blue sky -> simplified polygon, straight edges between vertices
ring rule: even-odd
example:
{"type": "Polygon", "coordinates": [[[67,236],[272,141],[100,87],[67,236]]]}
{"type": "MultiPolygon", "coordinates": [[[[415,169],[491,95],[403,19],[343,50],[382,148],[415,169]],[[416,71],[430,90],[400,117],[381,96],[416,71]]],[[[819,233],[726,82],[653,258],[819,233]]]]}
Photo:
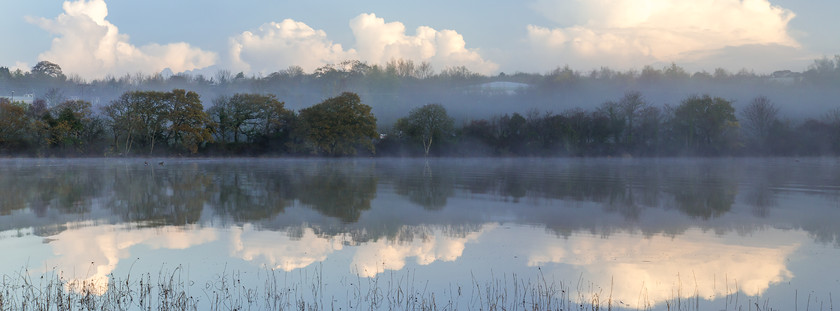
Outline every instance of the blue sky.
{"type": "Polygon", "coordinates": [[[462,65],[480,73],[545,72],[563,64],[584,72],[604,65],[619,70],[640,69],[645,65],[662,66],[674,62],[691,71],[711,71],[720,66],[733,72],[744,68],[763,74],[782,69],[802,71],[816,58],[840,54],[839,22],[832,12],[840,12],[840,1],[744,0],[635,0],[417,1],[413,2],[324,0],[302,1],[249,0],[235,1],[203,0],[158,0],[136,1],[115,0],[42,1],[0,0],[0,41],[0,66],[25,69],[44,59],[60,64],[66,73],[89,79],[140,72],[153,73],[168,68],[175,72],[187,71],[210,74],[220,69],[262,75],[300,64],[307,73],[322,65],[356,58],[372,64],[382,64],[395,57],[430,62],[436,70],[462,65]]]}

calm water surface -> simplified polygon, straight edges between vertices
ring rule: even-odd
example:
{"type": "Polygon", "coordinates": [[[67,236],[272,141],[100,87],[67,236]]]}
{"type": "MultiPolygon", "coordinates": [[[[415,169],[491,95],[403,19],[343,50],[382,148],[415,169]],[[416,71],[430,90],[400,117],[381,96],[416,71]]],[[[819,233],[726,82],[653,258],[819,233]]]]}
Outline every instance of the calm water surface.
{"type": "Polygon", "coordinates": [[[781,309],[829,309],[840,290],[840,160],[836,159],[779,159],[441,159],[285,160],[281,159],[167,160],[160,166],[157,159],[0,160],[0,250],[0,273],[8,278],[23,275],[58,274],[68,280],[91,282],[105,289],[111,276],[122,277],[144,273],[173,275],[190,280],[192,295],[210,301],[221,279],[230,276],[248,288],[260,288],[281,275],[281,283],[307,299],[319,299],[346,309],[361,301],[370,304],[369,288],[430,293],[460,309],[468,309],[495,293],[514,301],[524,289],[552,283],[572,300],[610,302],[613,308],[665,309],[687,300],[703,309],[730,310],[755,307],[781,309]]]}

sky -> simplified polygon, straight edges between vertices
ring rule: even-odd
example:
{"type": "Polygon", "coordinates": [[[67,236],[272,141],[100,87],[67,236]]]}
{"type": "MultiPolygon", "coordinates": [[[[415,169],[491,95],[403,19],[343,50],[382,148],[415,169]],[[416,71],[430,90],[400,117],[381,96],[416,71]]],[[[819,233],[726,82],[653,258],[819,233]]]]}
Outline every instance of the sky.
{"type": "Polygon", "coordinates": [[[399,58],[430,63],[436,71],[453,66],[464,66],[472,71],[489,75],[520,72],[545,73],[564,65],[583,72],[605,66],[618,70],[640,69],[646,66],[663,67],[673,62],[691,72],[721,68],[734,72],[745,68],[760,74],[781,70],[804,71],[815,59],[840,54],[840,20],[833,14],[840,11],[840,0],[539,0],[505,1],[454,0],[400,1],[374,0],[351,1],[341,0],[281,1],[273,0],[154,0],[138,1],[116,0],[1,0],[0,11],[0,66],[27,70],[43,59],[59,64],[65,73],[91,79],[137,73],[152,74],[165,70],[211,75],[222,69],[256,76],[265,75],[296,65],[309,72],[324,65],[354,59],[380,65],[399,58]]]}

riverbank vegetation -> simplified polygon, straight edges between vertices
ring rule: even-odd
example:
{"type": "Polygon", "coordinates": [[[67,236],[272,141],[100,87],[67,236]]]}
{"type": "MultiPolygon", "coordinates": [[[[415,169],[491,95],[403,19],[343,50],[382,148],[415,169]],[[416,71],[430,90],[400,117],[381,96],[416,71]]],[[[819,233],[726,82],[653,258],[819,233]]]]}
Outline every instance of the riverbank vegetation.
{"type": "Polygon", "coordinates": [[[835,107],[840,79],[840,56],[818,60],[802,74],[783,70],[764,76],[744,71],[732,74],[722,69],[691,74],[675,64],[659,69],[647,66],[640,71],[618,72],[605,67],[586,74],[562,67],[545,74],[479,75],[460,67],[447,68],[437,73],[427,65],[398,59],[382,66],[353,61],[325,66],[308,75],[295,66],[264,77],[247,77],[222,71],[212,78],[189,74],[114,77],[88,82],[76,77],[67,77],[56,64],[41,62],[28,73],[0,68],[0,92],[13,95],[0,97],[0,155],[47,156],[503,156],[813,156],[840,155],[840,108],[835,107]]]}
{"type": "MultiPolygon", "coordinates": [[[[138,273],[119,276],[112,273],[105,280],[73,280],[55,269],[35,278],[35,272],[23,269],[16,276],[3,275],[0,284],[0,310],[271,310],[542,310],[706,310],[712,305],[721,310],[778,310],[773,306],[779,302],[766,297],[744,295],[736,285],[718,297],[699,297],[696,283],[693,294],[685,295],[687,288],[680,282],[674,287],[672,296],[664,301],[651,301],[643,284],[637,301],[625,301],[613,295],[613,284],[597,284],[587,283],[580,279],[575,282],[561,282],[545,276],[539,268],[539,273],[529,278],[512,274],[483,281],[473,276],[471,283],[464,284],[450,283],[448,288],[430,289],[427,281],[419,279],[413,271],[393,272],[389,275],[370,278],[342,278],[338,280],[327,280],[320,269],[303,269],[294,273],[269,268],[261,269],[253,275],[242,271],[224,271],[205,281],[191,280],[183,265],[171,268],[163,267],[158,273],[138,273]]],[[[808,294],[807,301],[795,300],[792,304],[809,306],[813,303],[831,309],[834,302],[808,294]]]]}

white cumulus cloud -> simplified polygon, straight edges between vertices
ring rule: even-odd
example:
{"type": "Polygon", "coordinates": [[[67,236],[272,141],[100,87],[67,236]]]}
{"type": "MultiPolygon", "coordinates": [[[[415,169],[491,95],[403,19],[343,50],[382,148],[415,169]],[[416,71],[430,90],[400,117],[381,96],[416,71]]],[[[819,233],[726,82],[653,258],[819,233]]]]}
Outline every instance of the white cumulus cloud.
{"type": "Polygon", "coordinates": [[[776,240],[779,245],[770,245],[756,237],[740,237],[736,240],[714,239],[699,230],[690,230],[676,237],[655,235],[646,239],[630,236],[617,235],[607,239],[591,236],[576,236],[559,244],[554,237],[535,237],[533,246],[529,246],[528,266],[535,267],[545,266],[549,263],[565,264],[580,270],[595,284],[615,284],[612,294],[613,299],[629,302],[639,295],[639,286],[644,285],[646,299],[655,304],[677,297],[721,297],[730,294],[725,286],[735,287],[730,283],[720,286],[724,281],[738,283],[742,292],[752,296],[761,296],[771,285],[789,281],[793,276],[787,265],[786,259],[796,252],[801,243],[792,239],[783,242],[776,240]],[[690,276],[693,290],[674,291],[676,287],[685,289],[686,283],[680,284],[679,276],[690,276]]]}
{"type": "Polygon", "coordinates": [[[477,50],[466,48],[466,43],[462,35],[453,30],[442,30],[438,31],[430,27],[422,26],[417,28],[414,35],[407,35],[405,27],[401,22],[392,22],[386,23],[384,19],[378,17],[374,14],[361,14],[350,21],[350,26],[356,39],[357,49],[362,60],[377,64],[381,64],[394,59],[410,59],[416,61],[427,61],[437,68],[444,68],[454,66],[463,66],[480,73],[488,74],[498,69],[498,65],[484,59],[477,50]]]}
{"type": "Polygon", "coordinates": [[[294,239],[284,232],[260,231],[249,224],[239,228],[231,228],[231,255],[241,258],[248,261],[272,268],[281,269],[288,272],[297,269],[306,267],[316,262],[324,262],[329,255],[343,248],[342,240],[343,236],[329,238],[319,236],[310,228],[305,228],[302,235],[294,239]]]}
{"type": "Polygon", "coordinates": [[[281,22],[272,22],[264,24],[255,32],[246,31],[230,40],[230,51],[233,69],[239,71],[264,73],[286,68],[294,65],[302,67],[304,70],[311,71],[326,64],[338,63],[344,60],[355,58],[357,53],[352,49],[345,51],[341,45],[334,43],[327,38],[327,34],[322,30],[316,30],[302,22],[295,21],[291,19],[286,19],[281,22]]]}
{"type": "Polygon", "coordinates": [[[460,237],[453,237],[446,234],[439,229],[432,229],[428,236],[422,239],[415,239],[407,243],[393,241],[381,240],[363,244],[358,247],[352,261],[351,266],[360,277],[373,277],[387,270],[400,270],[404,268],[409,257],[415,257],[418,265],[428,265],[438,261],[451,262],[461,257],[468,243],[475,242],[485,233],[497,229],[499,225],[493,224],[485,224],[479,230],[460,237]]]}
{"type": "Polygon", "coordinates": [[[562,2],[555,0],[540,0],[532,7],[553,21],[566,26],[552,28],[534,25],[527,26],[528,40],[534,49],[544,57],[557,63],[582,64],[593,66],[605,65],[623,67],[637,67],[654,62],[693,62],[704,51],[714,51],[737,46],[776,46],[799,47],[799,43],[789,33],[788,24],[795,14],[791,11],[772,4],[767,0],[601,0],[562,2]],[[587,16],[582,18],[572,15],[587,16]]]}
{"type": "Polygon", "coordinates": [[[231,46],[232,67],[236,70],[265,73],[285,68],[292,65],[298,65],[308,72],[324,65],[338,63],[345,60],[357,59],[372,64],[383,64],[393,59],[408,59],[417,62],[425,61],[440,69],[452,66],[464,66],[473,71],[487,74],[496,70],[498,65],[484,59],[476,49],[467,49],[463,36],[453,30],[438,30],[425,26],[418,27],[414,35],[406,34],[405,26],[399,22],[387,22],[373,14],[360,14],[349,22],[356,42],[354,48],[346,49],[340,44],[334,43],[323,30],[316,30],[302,22],[287,19],[279,23],[273,22],[264,24],[254,32],[246,31],[230,40],[231,46]]]}
{"type": "Polygon", "coordinates": [[[89,284],[85,289],[91,290],[98,295],[104,294],[107,290],[111,275],[122,259],[132,257],[133,248],[141,245],[152,249],[184,249],[214,241],[218,238],[216,230],[209,228],[192,228],[170,227],[148,228],[133,230],[126,230],[118,225],[102,225],[104,226],[86,227],[64,231],[52,237],[53,241],[50,244],[54,257],[44,262],[43,267],[63,267],[63,271],[88,271],[87,274],[70,275],[66,284],[67,289],[81,290],[83,284],[89,284]]]}
{"type": "Polygon", "coordinates": [[[118,27],[107,20],[108,10],[104,0],[80,0],[78,1],[64,1],[63,6],[64,13],[53,19],[39,18],[28,18],[29,21],[56,35],[49,50],[39,55],[39,60],[47,60],[59,64],[66,73],[77,74],[86,78],[100,78],[108,74],[119,75],[136,72],[158,72],[166,68],[176,72],[199,69],[215,64],[217,57],[216,53],[205,51],[182,42],[162,45],[158,44],[151,44],[139,47],[131,44],[128,36],[119,32],[118,27]]]}

